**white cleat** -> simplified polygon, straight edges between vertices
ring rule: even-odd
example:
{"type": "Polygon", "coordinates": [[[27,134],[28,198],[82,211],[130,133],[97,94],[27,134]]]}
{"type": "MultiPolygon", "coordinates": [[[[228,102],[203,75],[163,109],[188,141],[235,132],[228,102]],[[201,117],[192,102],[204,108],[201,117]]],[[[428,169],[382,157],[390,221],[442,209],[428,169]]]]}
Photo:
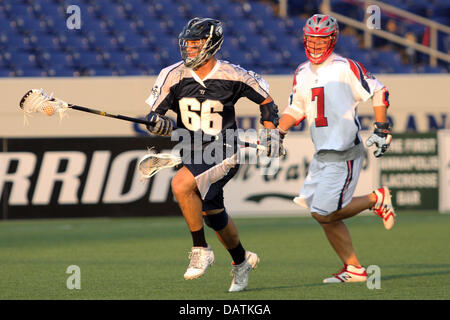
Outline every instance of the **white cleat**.
{"type": "Polygon", "coordinates": [[[192,247],[192,251],[189,254],[190,263],[183,277],[187,280],[195,279],[201,277],[206,271],[208,267],[214,263],[214,254],[211,248],[208,246],[207,248],[201,247],[192,247]]]}
{"type": "Polygon", "coordinates": [[[233,275],[233,279],[230,287],[228,291],[231,292],[236,292],[244,290],[248,284],[249,274],[252,269],[255,269],[260,260],[257,254],[246,250],[245,258],[246,257],[245,261],[238,265],[232,265],[231,275],[233,275]]]}
{"type": "Polygon", "coordinates": [[[344,267],[339,273],[333,274],[333,277],[327,278],[323,280],[323,283],[334,283],[355,282],[365,282],[367,279],[367,275],[366,271],[364,267],[358,267],[351,265],[344,265],[344,267]]]}
{"type": "Polygon", "coordinates": [[[395,213],[394,209],[392,205],[390,191],[388,187],[383,187],[373,191],[377,198],[377,202],[372,209],[376,215],[380,217],[383,221],[385,227],[388,231],[394,226],[395,220],[395,213]]]}

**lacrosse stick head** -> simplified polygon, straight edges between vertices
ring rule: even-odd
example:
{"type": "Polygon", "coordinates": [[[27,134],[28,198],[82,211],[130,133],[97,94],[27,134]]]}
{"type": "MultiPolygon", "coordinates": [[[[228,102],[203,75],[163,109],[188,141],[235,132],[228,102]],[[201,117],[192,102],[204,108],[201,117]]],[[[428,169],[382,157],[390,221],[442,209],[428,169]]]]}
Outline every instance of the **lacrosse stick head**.
{"type": "Polygon", "coordinates": [[[142,178],[147,179],[151,178],[153,176],[161,170],[167,168],[173,167],[181,163],[181,158],[175,155],[168,153],[154,153],[152,152],[147,154],[141,158],[138,164],[138,168],[142,178]]]}
{"type": "Polygon", "coordinates": [[[31,89],[23,96],[20,102],[19,106],[23,111],[25,115],[36,113],[42,113],[51,116],[58,112],[61,117],[64,111],[68,109],[68,104],[60,99],[53,97],[53,94],[49,95],[42,89],[31,89]]]}

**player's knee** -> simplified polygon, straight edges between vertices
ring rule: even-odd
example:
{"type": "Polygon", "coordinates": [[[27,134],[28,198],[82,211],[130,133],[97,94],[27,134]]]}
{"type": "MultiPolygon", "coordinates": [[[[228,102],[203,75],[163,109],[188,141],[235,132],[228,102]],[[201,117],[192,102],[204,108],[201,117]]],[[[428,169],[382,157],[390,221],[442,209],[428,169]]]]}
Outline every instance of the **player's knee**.
{"type": "Polygon", "coordinates": [[[171,184],[172,191],[175,196],[184,195],[189,193],[195,190],[195,183],[192,183],[191,179],[190,178],[183,175],[177,175],[172,179],[171,184]]]}
{"type": "Polygon", "coordinates": [[[228,222],[228,216],[227,212],[224,210],[218,213],[204,215],[203,218],[205,222],[206,225],[216,231],[220,231],[224,229],[227,226],[228,222]]]}
{"type": "Polygon", "coordinates": [[[322,224],[326,224],[331,222],[329,216],[320,215],[320,214],[313,212],[311,214],[314,219],[319,223],[322,224]]]}

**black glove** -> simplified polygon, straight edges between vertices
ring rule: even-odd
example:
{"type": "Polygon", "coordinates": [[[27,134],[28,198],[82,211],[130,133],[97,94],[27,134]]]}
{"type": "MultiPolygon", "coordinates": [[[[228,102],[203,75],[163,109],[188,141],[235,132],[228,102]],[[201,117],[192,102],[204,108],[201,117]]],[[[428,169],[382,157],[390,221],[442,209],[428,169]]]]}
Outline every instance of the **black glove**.
{"type": "Polygon", "coordinates": [[[373,133],[366,142],[366,146],[369,147],[375,144],[378,149],[374,153],[374,157],[381,157],[387,150],[392,140],[392,136],[389,122],[375,122],[375,128],[373,133]]]}
{"type": "Polygon", "coordinates": [[[165,116],[161,115],[158,114],[154,112],[150,112],[146,117],[146,121],[150,122],[154,122],[154,125],[148,125],[146,126],[149,131],[154,134],[162,136],[170,136],[172,132],[173,128],[173,123],[171,119],[165,116]]]}
{"type": "Polygon", "coordinates": [[[259,140],[261,145],[266,147],[265,153],[269,157],[279,157],[285,155],[286,151],[282,144],[285,134],[281,133],[278,129],[269,129],[263,128],[265,129],[261,129],[260,134],[259,140]]]}

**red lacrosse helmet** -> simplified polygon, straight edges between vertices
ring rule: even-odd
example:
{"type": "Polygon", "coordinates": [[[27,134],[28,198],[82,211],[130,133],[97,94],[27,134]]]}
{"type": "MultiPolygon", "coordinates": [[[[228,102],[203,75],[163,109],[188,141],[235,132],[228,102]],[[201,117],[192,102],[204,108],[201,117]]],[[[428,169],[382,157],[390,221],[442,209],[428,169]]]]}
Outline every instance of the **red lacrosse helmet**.
{"type": "Polygon", "coordinates": [[[329,15],[315,14],[307,20],[305,25],[303,28],[303,42],[307,58],[314,64],[320,64],[327,58],[328,58],[333,51],[338,37],[339,30],[337,20],[329,15]],[[317,37],[317,39],[311,38],[312,37],[317,37]]]}

